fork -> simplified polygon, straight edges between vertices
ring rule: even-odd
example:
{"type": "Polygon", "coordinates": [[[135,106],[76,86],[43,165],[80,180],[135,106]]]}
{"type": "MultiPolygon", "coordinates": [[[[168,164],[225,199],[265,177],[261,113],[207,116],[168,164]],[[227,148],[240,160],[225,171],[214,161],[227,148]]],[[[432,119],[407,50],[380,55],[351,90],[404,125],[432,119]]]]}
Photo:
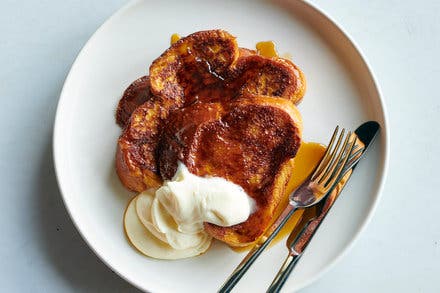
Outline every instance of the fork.
{"type": "Polygon", "coordinates": [[[355,135],[349,130],[344,140],[345,130],[344,128],[339,135],[339,126],[337,126],[333,134],[323,157],[311,176],[307,179],[293,192],[289,196],[289,203],[282,213],[257,241],[253,247],[232,273],[219,290],[219,292],[230,292],[258,257],[264,250],[278,233],[297,209],[310,207],[318,203],[329,191],[333,186],[346,165],[357,139],[355,135]]]}
{"type": "Polygon", "coordinates": [[[320,212],[314,211],[315,215],[311,217],[304,217],[297,226],[302,228],[300,231],[295,228],[288,237],[286,243],[289,253],[285,259],[278,272],[266,292],[271,293],[279,292],[294,268],[301,257],[305,248],[312,237],[317,226],[318,227],[338,196],[340,192],[344,187],[351,173],[353,167],[359,160],[365,147],[356,145],[353,150],[349,160],[341,173],[340,178],[330,191],[320,203],[315,206],[320,212]]]}
{"type": "Polygon", "coordinates": [[[336,183],[325,197],[315,208],[311,214],[302,217],[301,221],[288,237],[286,243],[288,250],[288,254],[280,269],[266,292],[271,293],[279,292],[285,283],[307,247],[316,232],[341,192],[344,188],[358,162],[364,155],[379,131],[380,125],[374,121],[370,121],[363,124],[356,129],[355,134],[358,139],[348,161],[336,183]]]}

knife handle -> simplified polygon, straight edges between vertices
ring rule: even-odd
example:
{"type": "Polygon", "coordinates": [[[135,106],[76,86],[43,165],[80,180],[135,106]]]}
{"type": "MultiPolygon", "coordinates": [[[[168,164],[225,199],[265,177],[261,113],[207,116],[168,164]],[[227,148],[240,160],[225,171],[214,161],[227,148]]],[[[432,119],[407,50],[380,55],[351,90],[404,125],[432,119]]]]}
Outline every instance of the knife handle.
{"type": "Polygon", "coordinates": [[[298,261],[302,255],[303,254],[289,254],[285,260],[275,278],[272,283],[267,290],[267,293],[274,293],[279,292],[288,278],[298,261]]]}

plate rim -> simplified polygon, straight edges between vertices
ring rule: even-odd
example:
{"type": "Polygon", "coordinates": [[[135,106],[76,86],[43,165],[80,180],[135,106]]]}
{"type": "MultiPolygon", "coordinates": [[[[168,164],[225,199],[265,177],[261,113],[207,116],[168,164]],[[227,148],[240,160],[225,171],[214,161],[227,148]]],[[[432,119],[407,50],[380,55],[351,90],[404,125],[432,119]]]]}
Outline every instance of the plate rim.
{"type": "Polygon", "coordinates": [[[362,233],[368,225],[376,211],[378,205],[382,196],[384,187],[388,174],[390,150],[390,134],[388,113],[380,85],[370,63],[361,48],[342,25],[339,23],[322,8],[316,3],[312,3],[308,0],[297,0],[312,9],[322,17],[327,19],[346,39],[351,46],[359,55],[362,62],[371,78],[376,90],[383,116],[383,125],[380,125],[380,135],[383,135],[383,139],[381,149],[383,150],[382,159],[379,165],[379,169],[382,174],[378,180],[376,195],[371,207],[368,211],[366,216],[356,231],[347,246],[336,255],[334,259],[327,264],[316,274],[301,284],[298,288],[298,291],[310,285],[319,279],[338,263],[346,254],[350,252],[362,233]]]}
{"type": "MultiPolygon", "coordinates": [[[[390,136],[388,112],[386,106],[380,86],[369,62],[364,53],[344,27],[328,14],[317,3],[312,3],[308,0],[293,0],[301,3],[331,23],[331,24],[341,35],[345,37],[347,42],[358,54],[369,75],[377,93],[379,104],[382,111],[383,121],[381,128],[382,141],[380,158],[378,169],[381,174],[376,183],[376,188],[375,197],[366,215],[346,246],[329,262],[321,268],[318,273],[298,285],[297,290],[301,289],[308,286],[318,280],[345,256],[351,250],[361,234],[370,222],[376,210],[382,194],[388,173],[389,166],[390,146],[390,136]]],[[[142,0],[131,0],[119,8],[104,21],[89,38],[83,46],[75,58],[65,79],[57,104],[52,137],[52,153],[56,179],[64,205],[70,218],[81,237],[93,252],[103,263],[124,280],[142,291],[148,291],[152,289],[147,288],[132,278],[120,272],[119,268],[113,265],[91,244],[89,240],[83,233],[69,206],[69,200],[63,187],[60,172],[60,151],[58,146],[61,129],[60,124],[60,110],[63,106],[66,100],[65,95],[66,85],[70,81],[72,73],[77,65],[78,61],[87,50],[90,44],[109,22],[121,15],[142,0]]]]}

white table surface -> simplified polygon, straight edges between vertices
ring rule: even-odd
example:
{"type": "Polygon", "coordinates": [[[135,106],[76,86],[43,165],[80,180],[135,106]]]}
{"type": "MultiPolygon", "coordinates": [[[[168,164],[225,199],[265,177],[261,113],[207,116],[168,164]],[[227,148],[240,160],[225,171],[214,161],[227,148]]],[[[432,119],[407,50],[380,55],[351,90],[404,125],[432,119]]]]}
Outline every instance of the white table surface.
{"type": "MultiPolygon", "coordinates": [[[[124,0],[66,1],[19,1],[3,0],[0,5],[0,183],[4,205],[0,209],[0,292],[133,292],[137,290],[113,273],[90,250],[75,229],[64,208],[55,178],[51,148],[53,121],[61,87],[75,57],[90,36],[104,20],[126,2],[124,0]]],[[[391,139],[391,156],[388,177],[379,206],[372,220],[352,249],[320,279],[301,292],[440,292],[440,193],[437,186],[440,182],[440,57],[440,2],[435,0],[427,1],[393,1],[313,0],[340,24],[358,44],[369,61],[382,89],[389,116],[391,139]]]]}

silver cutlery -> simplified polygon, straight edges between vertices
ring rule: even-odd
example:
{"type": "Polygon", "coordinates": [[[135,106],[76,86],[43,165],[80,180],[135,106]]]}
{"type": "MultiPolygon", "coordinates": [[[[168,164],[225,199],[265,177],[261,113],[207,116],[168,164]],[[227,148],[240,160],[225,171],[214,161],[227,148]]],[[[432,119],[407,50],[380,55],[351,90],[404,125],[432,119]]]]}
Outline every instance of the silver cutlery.
{"type": "Polygon", "coordinates": [[[289,197],[289,204],[275,222],[270,226],[229,277],[219,290],[219,292],[230,292],[237,283],[258,257],[269,244],[297,209],[310,207],[316,204],[326,196],[340,177],[345,167],[353,162],[350,160],[352,152],[357,140],[356,135],[349,131],[346,136],[344,128],[339,134],[339,127],[336,127],[323,157],[311,176],[302,183],[289,197]]]}
{"type": "Polygon", "coordinates": [[[346,184],[358,162],[364,154],[376,136],[380,127],[378,122],[370,121],[363,124],[356,129],[355,133],[359,141],[359,145],[357,150],[353,152],[349,161],[342,172],[338,184],[334,185],[324,200],[319,203],[316,207],[315,216],[304,216],[297,228],[292,231],[286,242],[289,252],[280,269],[267,291],[271,293],[279,292],[290,274],[303,254],[306,248],[330,209],[346,184]]]}

